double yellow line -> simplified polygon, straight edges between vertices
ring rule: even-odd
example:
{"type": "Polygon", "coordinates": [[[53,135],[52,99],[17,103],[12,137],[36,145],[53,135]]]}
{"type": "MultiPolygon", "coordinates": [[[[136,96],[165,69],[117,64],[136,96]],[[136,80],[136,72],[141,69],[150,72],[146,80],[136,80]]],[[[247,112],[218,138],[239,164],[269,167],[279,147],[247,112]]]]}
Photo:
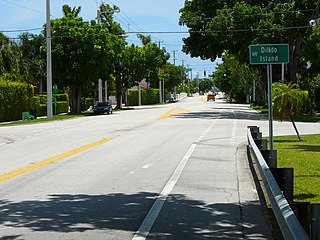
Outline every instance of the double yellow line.
{"type": "Polygon", "coordinates": [[[185,109],[180,107],[176,107],[171,109],[170,110],[158,118],[157,120],[163,120],[171,117],[176,116],[187,113],[191,112],[191,110],[185,109]]]}
{"type": "Polygon", "coordinates": [[[14,178],[30,172],[40,168],[65,159],[85,151],[101,145],[112,140],[111,138],[104,138],[104,139],[97,141],[91,143],[83,146],[55,156],[26,166],[6,173],[0,175],[0,183],[14,178]]]}

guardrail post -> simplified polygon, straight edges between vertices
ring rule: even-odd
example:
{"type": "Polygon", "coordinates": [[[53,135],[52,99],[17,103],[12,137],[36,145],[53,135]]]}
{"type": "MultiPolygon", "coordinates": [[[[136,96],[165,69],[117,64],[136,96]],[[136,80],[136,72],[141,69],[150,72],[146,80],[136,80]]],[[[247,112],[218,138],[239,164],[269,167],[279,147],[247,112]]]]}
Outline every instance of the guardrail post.
{"type": "Polygon", "coordinates": [[[310,207],[310,203],[308,202],[291,202],[290,205],[292,209],[300,223],[303,228],[309,237],[311,234],[311,220],[310,207]]]}
{"type": "Polygon", "coordinates": [[[260,133],[259,127],[255,126],[248,126],[248,127],[250,130],[252,136],[254,140],[261,140],[262,136],[262,133],[260,133]]]}
{"type": "Polygon", "coordinates": [[[311,204],[310,208],[311,216],[311,239],[313,240],[320,239],[320,204],[311,204]]]}
{"type": "Polygon", "coordinates": [[[265,150],[267,150],[267,141],[266,139],[262,139],[260,140],[255,140],[255,142],[257,146],[260,151],[265,150]]]}
{"type": "Polygon", "coordinates": [[[279,187],[283,193],[283,194],[289,203],[292,202],[293,202],[293,191],[294,187],[293,180],[294,177],[293,172],[294,172],[293,168],[270,168],[271,171],[279,187]]]}
{"type": "Polygon", "coordinates": [[[277,151],[275,150],[262,150],[260,151],[262,155],[269,167],[270,168],[277,168],[277,151]]]}

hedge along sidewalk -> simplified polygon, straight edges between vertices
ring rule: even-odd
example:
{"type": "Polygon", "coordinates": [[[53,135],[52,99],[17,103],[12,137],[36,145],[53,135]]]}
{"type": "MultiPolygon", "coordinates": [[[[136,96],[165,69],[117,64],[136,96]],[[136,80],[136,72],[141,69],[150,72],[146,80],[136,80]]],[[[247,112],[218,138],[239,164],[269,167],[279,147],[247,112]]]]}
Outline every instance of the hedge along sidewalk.
{"type": "Polygon", "coordinates": [[[302,139],[306,141],[302,142],[299,142],[296,135],[290,136],[283,136],[274,138],[274,146],[278,153],[278,167],[294,168],[294,199],[297,201],[302,201],[314,203],[320,203],[320,134],[315,134],[313,135],[302,135],[302,139]]]}

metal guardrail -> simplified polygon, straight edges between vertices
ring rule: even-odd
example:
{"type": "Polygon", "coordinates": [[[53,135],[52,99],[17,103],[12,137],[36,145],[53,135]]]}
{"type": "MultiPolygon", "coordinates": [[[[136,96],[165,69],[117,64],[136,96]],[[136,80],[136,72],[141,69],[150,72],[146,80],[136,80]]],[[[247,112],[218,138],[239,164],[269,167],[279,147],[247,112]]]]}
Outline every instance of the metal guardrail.
{"type": "Polygon", "coordinates": [[[309,238],[296,217],[289,204],[279,187],[269,167],[264,159],[253,138],[249,126],[247,134],[248,142],[253,156],[258,164],[257,163],[268,197],[268,198],[271,203],[274,214],[276,218],[284,239],[308,240],[309,238]]]}

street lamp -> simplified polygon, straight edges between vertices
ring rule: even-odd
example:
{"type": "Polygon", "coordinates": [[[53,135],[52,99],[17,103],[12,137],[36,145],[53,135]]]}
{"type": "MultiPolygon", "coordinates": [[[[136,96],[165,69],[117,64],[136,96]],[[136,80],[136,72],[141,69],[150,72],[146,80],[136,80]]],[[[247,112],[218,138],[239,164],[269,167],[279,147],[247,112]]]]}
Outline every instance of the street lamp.
{"type": "Polygon", "coordinates": [[[48,119],[52,119],[53,118],[52,103],[52,71],[51,52],[51,30],[50,11],[50,0],[46,0],[46,20],[47,26],[46,25],[46,30],[47,56],[47,117],[48,119]]]}

